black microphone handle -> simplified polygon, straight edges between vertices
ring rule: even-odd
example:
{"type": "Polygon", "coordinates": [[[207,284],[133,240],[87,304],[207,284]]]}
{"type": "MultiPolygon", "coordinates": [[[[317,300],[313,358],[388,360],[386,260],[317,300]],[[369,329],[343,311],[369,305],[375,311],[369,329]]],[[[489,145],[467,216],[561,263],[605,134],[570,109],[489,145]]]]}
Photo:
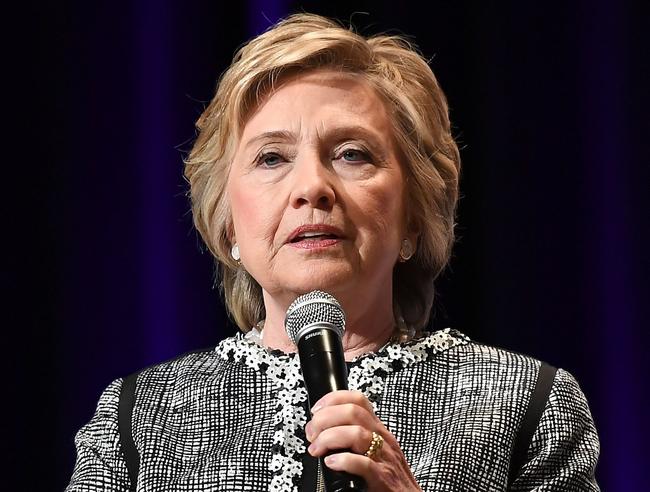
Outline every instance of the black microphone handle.
{"type": "MultiPolygon", "coordinates": [[[[347,369],[340,337],[335,331],[324,326],[320,327],[316,326],[300,336],[297,346],[303,375],[309,398],[309,408],[326,394],[336,390],[347,390],[347,369]]],[[[367,487],[365,481],[361,477],[344,472],[339,472],[328,468],[320,457],[320,464],[323,474],[326,492],[366,491],[367,487]]],[[[338,450],[335,452],[344,452],[350,450],[338,450]]]]}

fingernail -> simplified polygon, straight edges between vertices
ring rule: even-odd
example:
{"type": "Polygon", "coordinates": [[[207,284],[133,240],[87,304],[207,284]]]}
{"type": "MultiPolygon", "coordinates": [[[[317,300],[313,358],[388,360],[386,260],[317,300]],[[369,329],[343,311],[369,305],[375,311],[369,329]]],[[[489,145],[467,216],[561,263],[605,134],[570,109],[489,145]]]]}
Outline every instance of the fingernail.
{"type": "Polygon", "coordinates": [[[313,431],[312,431],[309,423],[308,423],[305,428],[305,432],[307,440],[311,442],[312,440],[313,435],[313,431]]]}
{"type": "Polygon", "coordinates": [[[310,455],[314,456],[317,449],[316,446],[312,444],[312,445],[309,446],[308,449],[307,449],[310,455]]]}
{"type": "Polygon", "coordinates": [[[338,459],[336,455],[331,455],[324,458],[326,465],[331,466],[329,465],[334,465],[337,463],[338,459]]]}
{"type": "Polygon", "coordinates": [[[322,404],[318,403],[311,409],[312,414],[313,414],[320,410],[323,406],[322,404]]]}

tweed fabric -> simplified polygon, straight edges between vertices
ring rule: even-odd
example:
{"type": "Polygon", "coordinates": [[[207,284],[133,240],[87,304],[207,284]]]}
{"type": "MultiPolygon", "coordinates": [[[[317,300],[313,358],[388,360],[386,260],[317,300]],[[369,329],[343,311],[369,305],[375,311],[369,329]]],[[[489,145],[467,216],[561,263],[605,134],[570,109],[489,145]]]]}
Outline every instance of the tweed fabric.
{"type": "MultiPolygon", "coordinates": [[[[416,479],[424,491],[598,491],[593,475],[600,447],[586,400],[574,378],[566,371],[558,370],[547,404],[528,451],[528,459],[511,487],[507,489],[508,466],[515,437],[535,383],[540,363],[529,357],[472,342],[458,332],[445,330],[405,344],[388,345],[376,353],[364,355],[350,364],[349,387],[364,392],[373,404],[380,419],[397,438],[416,479]]],[[[146,369],[139,375],[132,423],[134,439],[141,458],[137,491],[301,491],[302,458],[307,449],[303,430],[307,417],[306,395],[296,355],[267,350],[239,334],[220,343],[216,350],[196,353],[146,369]]],[[[119,441],[117,413],[121,380],[116,380],[102,393],[94,418],[76,435],[77,461],[68,491],[129,491],[129,480],[119,441]]]]}

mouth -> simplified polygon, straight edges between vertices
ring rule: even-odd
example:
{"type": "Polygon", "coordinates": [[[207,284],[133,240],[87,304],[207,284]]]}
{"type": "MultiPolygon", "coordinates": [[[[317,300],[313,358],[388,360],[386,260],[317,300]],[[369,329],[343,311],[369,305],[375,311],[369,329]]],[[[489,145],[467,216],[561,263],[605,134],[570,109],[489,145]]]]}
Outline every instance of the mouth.
{"type": "Polygon", "coordinates": [[[316,241],[328,239],[340,239],[338,235],[333,234],[315,233],[311,232],[307,232],[299,235],[295,237],[288,242],[292,243],[296,243],[302,241],[316,241]]]}
{"type": "Polygon", "coordinates": [[[306,248],[331,246],[339,242],[343,237],[342,231],[334,227],[322,224],[313,224],[299,227],[294,230],[288,238],[287,243],[293,245],[306,248]]]}

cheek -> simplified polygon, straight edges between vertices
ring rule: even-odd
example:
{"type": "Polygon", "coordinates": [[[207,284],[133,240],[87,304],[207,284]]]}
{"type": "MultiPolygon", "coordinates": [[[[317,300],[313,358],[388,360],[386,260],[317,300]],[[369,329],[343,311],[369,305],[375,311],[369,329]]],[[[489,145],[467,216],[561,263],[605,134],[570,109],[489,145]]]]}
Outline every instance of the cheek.
{"type": "Polygon", "coordinates": [[[256,205],[249,193],[236,187],[231,187],[230,194],[230,204],[235,234],[238,241],[243,240],[247,231],[255,230],[253,226],[257,217],[255,213],[256,205]]]}
{"type": "Polygon", "coordinates": [[[374,238],[375,241],[380,240],[384,248],[390,248],[393,243],[399,245],[404,228],[404,213],[402,190],[400,183],[390,186],[383,186],[378,188],[365,190],[365,197],[360,201],[357,213],[361,214],[361,219],[364,225],[363,229],[367,230],[367,234],[374,236],[379,236],[379,238],[374,238]]]}
{"type": "Polygon", "coordinates": [[[256,187],[242,186],[230,186],[229,193],[231,211],[235,236],[239,244],[242,255],[257,248],[263,248],[263,251],[268,251],[269,243],[273,241],[281,215],[278,211],[277,201],[270,194],[261,192],[256,187]]]}

